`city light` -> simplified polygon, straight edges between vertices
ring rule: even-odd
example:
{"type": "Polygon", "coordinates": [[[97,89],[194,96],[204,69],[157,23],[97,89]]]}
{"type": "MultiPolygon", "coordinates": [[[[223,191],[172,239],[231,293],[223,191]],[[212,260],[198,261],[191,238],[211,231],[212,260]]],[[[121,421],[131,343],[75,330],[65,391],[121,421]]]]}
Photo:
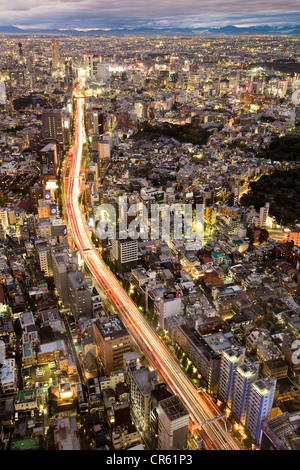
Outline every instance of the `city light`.
{"type": "MultiPolygon", "coordinates": [[[[140,457],[122,450],[151,450],[150,464],[195,464],[200,450],[293,450],[298,448],[299,433],[300,289],[300,71],[298,62],[300,27],[283,24],[284,18],[273,24],[271,15],[264,26],[249,18],[212,27],[202,5],[188,5],[192,16],[199,7],[204,18],[180,16],[176,1],[162,19],[150,19],[157,5],[141,19],[138,7],[134,23],[128,11],[115,28],[104,4],[86,23],[86,16],[73,1],[71,19],[69,5],[63,5],[55,22],[48,13],[39,16],[39,30],[16,26],[0,26],[0,150],[0,410],[0,450],[92,450],[119,451],[118,455],[101,453],[100,460],[137,467],[140,457]],[[45,20],[52,28],[39,33],[45,20]]],[[[21,13],[12,7],[6,17],[19,26],[21,13]]],[[[28,24],[33,9],[25,11],[28,24]]],[[[222,11],[214,14],[221,22],[222,11]]]]}

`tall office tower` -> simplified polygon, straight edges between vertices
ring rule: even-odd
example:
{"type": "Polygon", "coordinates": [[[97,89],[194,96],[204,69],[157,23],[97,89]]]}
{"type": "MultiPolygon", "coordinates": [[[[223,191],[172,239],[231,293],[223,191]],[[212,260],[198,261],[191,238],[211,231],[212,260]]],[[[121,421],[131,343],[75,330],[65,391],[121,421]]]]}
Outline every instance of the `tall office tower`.
{"type": "Polygon", "coordinates": [[[101,107],[93,107],[93,112],[92,116],[93,122],[93,133],[99,135],[103,135],[104,131],[104,117],[103,108],[101,107]]]}
{"type": "Polygon", "coordinates": [[[68,272],[68,289],[70,305],[71,310],[76,320],[83,318],[91,318],[92,314],[92,310],[91,291],[88,284],[88,279],[83,275],[85,274],[81,271],[68,272]]]}
{"type": "Polygon", "coordinates": [[[43,138],[51,137],[58,140],[60,144],[63,144],[62,118],[62,113],[60,109],[47,109],[42,114],[42,132],[43,138]]]}
{"type": "Polygon", "coordinates": [[[270,203],[267,202],[264,207],[262,207],[260,208],[259,217],[259,221],[260,227],[264,227],[266,225],[269,214],[270,203]]]}
{"type": "Polygon", "coordinates": [[[5,105],[6,101],[6,88],[5,81],[2,79],[0,79],[0,105],[5,105]]]}
{"type": "Polygon", "coordinates": [[[51,44],[52,52],[52,68],[54,68],[54,69],[59,67],[60,59],[59,49],[58,42],[56,39],[53,39],[51,44]]]}
{"type": "Polygon", "coordinates": [[[52,263],[54,282],[56,288],[63,305],[67,307],[70,303],[69,300],[68,277],[68,272],[75,271],[77,267],[77,262],[76,264],[75,258],[71,258],[65,251],[60,253],[56,253],[52,254],[52,263]]]}
{"type": "Polygon", "coordinates": [[[151,392],[158,383],[157,378],[157,370],[151,370],[147,367],[137,364],[135,369],[131,370],[130,383],[130,393],[131,405],[135,423],[138,429],[144,432],[149,429],[150,417],[150,404],[151,392]]]}
{"type": "Polygon", "coordinates": [[[233,382],[235,369],[238,365],[243,364],[245,359],[245,348],[235,346],[223,350],[221,353],[220,374],[219,379],[219,394],[222,399],[230,406],[232,397],[233,386],[233,382]]]}
{"type": "Polygon", "coordinates": [[[262,421],[266,418],[268,418],[270,412],[272,408],[276,386],[276,379],[268,378],[264,378],[252,383],[250,387],[248,403],[248,409],[245,422],[245,426],[249,431],[256,444],[257,444],[259,439],[262,421]]]}
{"type": "Polygon", "coordinates": [[[72,60],[69,56],[65,61],[65,85],[68,90],[72,89],[73,81],[73,73],[72,64],[72,60]]]}
{"type": "Polygon", "coordinates": [[[258,366],[250,361],[236,367],[234,379],[231,407],[232,412],[238,421],[245,425],[245,422],[247,411],[249,392],[251,383],[257,380],[258,376],[258,366]]]}
{"type": "Polygon", "coordinates": [[[84,63],[86,68],[88,69],[89,75],[91,78],[96,79],[97,77],[97,68],[98,64],[100,64],[102,60],[102,57],[96,54],[92,53],[88,54],[85,54],[84,57],[84,63]]]}
{"type": "Polygon", "coordinates": [[[97,79],[99,82],[106,83],[110,78],[110,68],[109,64],[102,63],[98,63],[97,66],[97,79]]]}
{"type": "Polygon", "coordinates": [[[123,354],[128,353],[131,348],[130,336],[129,333],[117,315],[109,316],[109,320],[104,323],[98,319],[93,323],[93,327],[96,349],[96,355],[102,363],[106,374],[119,369],[123,367],[123,354]]]}
{"type": "Polygon", "coordinates": [[[189,423],[189,413],[181,401],[178,396],[174,395],[159,402],[158,409],[158,450],[186,449],[189,423]]]}
{"type": "Polygon", "coordinates": [[[23,52],[22,43],[20,42],[18,42],[18,46],[19,58],[20,62],[23,62],[23,52]]]}

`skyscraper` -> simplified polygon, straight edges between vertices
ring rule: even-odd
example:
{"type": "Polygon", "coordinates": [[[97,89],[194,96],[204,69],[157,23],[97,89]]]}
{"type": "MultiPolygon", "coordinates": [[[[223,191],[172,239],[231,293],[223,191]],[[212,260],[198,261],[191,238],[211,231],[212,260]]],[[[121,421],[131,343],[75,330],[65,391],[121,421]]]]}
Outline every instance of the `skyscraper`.
{"type": "Polygon", "coordinates": [[[72,60],[69,56],[65,61],[65,85],[68,90],[69,90],[72,88],[73,80],[73,73],[72,64],[72,60]]]}
{"type": "Polygon", "coordinates": [[[100,105],[100,107],[93,107],[93,132],[94,134],[103,135],[104,131],[104,118],[103,109],[100,105]]]}
{"type": "Polygon", "coordinates": [[[18,45],[19,57],[21,63],[23,60],[23,52],[22,43],[20,42],[18,42],[18,45]]]}
{"type": "Polygon", "coordinates": [[[51,44],[52,52],[52,68],[56,69],[59,65],[60,59],[58,41],[55,39],[53,39],[51,44]]]}

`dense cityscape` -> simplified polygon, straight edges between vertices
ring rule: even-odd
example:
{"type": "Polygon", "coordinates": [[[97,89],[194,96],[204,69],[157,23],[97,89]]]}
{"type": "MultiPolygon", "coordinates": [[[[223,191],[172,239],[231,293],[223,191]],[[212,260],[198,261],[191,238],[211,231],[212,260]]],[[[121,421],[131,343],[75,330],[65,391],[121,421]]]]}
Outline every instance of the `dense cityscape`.
{"type": "Polygon", "coordinates": [[[0,34],[0,450],[98,450],[111,451],[300,450],[300,35],[158,34],[62,34],[0,34]]]}

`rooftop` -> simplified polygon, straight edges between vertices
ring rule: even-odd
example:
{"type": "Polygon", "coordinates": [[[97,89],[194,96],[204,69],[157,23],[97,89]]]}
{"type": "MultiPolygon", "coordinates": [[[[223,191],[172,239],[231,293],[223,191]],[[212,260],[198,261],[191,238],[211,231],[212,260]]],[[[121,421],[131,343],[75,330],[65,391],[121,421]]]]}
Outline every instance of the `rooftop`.
{"type": "Polygon", "coordinates": [[[160,401],[159,405],[163,410],[171,421],[172,421],[185,416],[188,416],[189,414],[187,410],[181,401],[178,396],[175,395],[173,396],[160,401]]]}

